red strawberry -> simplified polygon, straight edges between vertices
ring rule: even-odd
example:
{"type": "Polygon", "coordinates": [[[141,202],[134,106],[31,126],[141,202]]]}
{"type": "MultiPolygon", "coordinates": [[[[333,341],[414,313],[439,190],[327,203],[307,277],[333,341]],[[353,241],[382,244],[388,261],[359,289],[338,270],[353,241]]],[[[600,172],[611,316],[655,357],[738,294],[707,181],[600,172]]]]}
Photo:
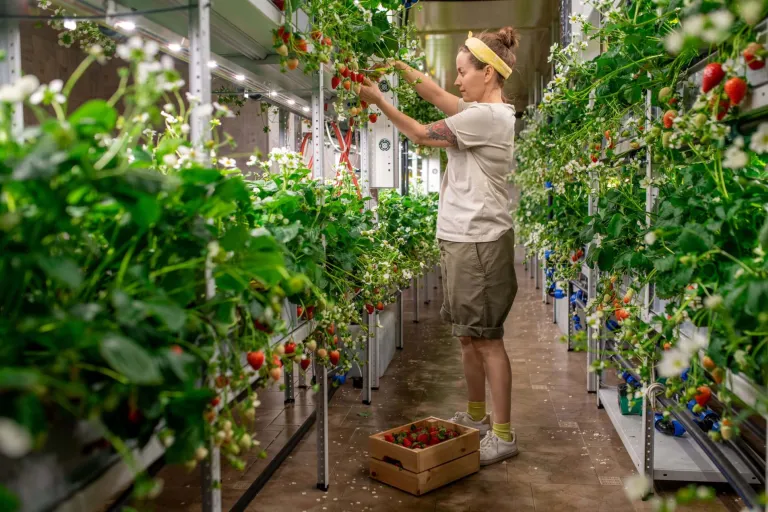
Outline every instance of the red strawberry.
{"type": "Polygon", "coordinates": [[[329,357],[331,364],[335,366],[338,365],[340,358],[340,353],[338,350],[334,350],[329,353],[329,357]]]}
{"type": "Polygon", "coordinates": [[[220,402],[220,397],[217,396],[212,399],[210,403],[212,407],[216,407],[220,402]]]}
{"type": "Polygon", "coordinates": [[[437,427],[433,426],[430,426],[428,430],[430,434],[438,431],[437,427]]]}
{"type": "Polygon", "coordinates": [[[302,359],[300,365],[303,370],[305,370],[310,366],[311,362],[311,360],[307,358],[308,359],[302,359]]]}
{"type": "Polygon", "coordinates": [[[291,32],[284,30],[286,29],[282,26],[277,31],[278,35],[283,41],[286,45],[290,40],[291,36],[291,32]]]}
{"type": "Polygon", "coordinates": [[[350,78],[352,74],[352,72],[349,68],[345,67],[341,70],[340,69],[340,74],[345,78],[350,78]]]}
{"type": "Polygon", "coordinates": [[[142,416],[140,411],[134,407],[131,407],[128,414],[128,419],[130,422],[135,424],[140,422],[142,416]]]}
{"type": "Polygon", "coordinates": [[[306,316],[308,320],[312,320],[314,317],[315,306],[308,306],[307,309],[306,316]]]}
{"type": "Polygon", "coordinates": [[[368,106],[367,102],[363,101],[361,101],[361,107],[364,109],[368,108],[368,106]]]}
{"type": "Polygon", "coordinates": [[[596,151],[600,151],[602,147],[602,145],[600,144],[595,144],[595,146],[594,146],[596,151]]]}
{"type": "Polygon", "coordinates": [[[733,77],[726,82],[724,88],[726,93],[730,99],[732,105],[739,105],[746,95],[747,89],[747,85],[743,78],[739,77],[733,77]]]}
{"type": "Polygon", "coordinates": [[[432,446],[440,443],[440,440],[436,437],[431,437],[428,443],[428,446],[432,446]]]}
{"type": "Polygon", "coordinates": [[[304,308],[301,306],[297,306],[296,310],[297,312],[297,317],[301,318],[303,316],[304,312],[304,308]]]}
{"type": "Polygon", "coordinates": [[[674,120],[677,116],[677,111],[673,110],[669,110],[667,111],[666,111],[663,117],[663,123],[664,127],[668,129],[672,128],[674,120]]]}
{"type": "Polygon", "coordinates": [[[369,115],[369,121],[372,123],[376,123],[378,118],[377,114],[373,113],[369,115]]]}
{"type": "Polygon", "coordinates": [[[382,311],[384,309],[384,305],[383,302],[379,301],[376,306],[376,309],[380,311],[382,311]]]}
{"type": "Polygon", "coordinates": [[[296,343],[292,341],[290,341],[285,344],[285,353],[287,354],[291,354],[295,353],[296,347],[296,343]]]}
{"type": "Polygon", "coordinates": [[[183,354],[183,349],[178,345],[172,345],[171,348],[170,348],[173,353],[178,354],[183,354]]]}
{"type": "Polygon", "coordinates": [[[215,382],[215,386],[218,388],[223,388],[228,385],[229,381],[227,377],[223,375],[220,375],[216,377],[215,382]]]}
{"type": "Polygon", "coordinates": [[[428,434],[424,433],[418,434],[417,441],[421,443],[427,443],[429,439],[429,438],[428,434]]]}
{"type": "Polygon", "coordinates": [[[702,81],[702,91],[707,92],[711,90],[721,82],[725,76],[725,73],[720,63],[710,63],[704,69],[702,81]]]}
{"type": "Polygon", "coordinates": [[[308,45],[306,40],[302,39],[298,39],[295,45],[298,51],[303,52],[307,52],[308,48],[308,45]]]}
{"type": "Polygon", "coordinates": [[[323,36],[321,32],[316,30],[311,33],[312,40],[320,41],[321,40],[323,36]]]}
{"type": "Polygon", "coordinates": [[[331,78],[331,86],[333,90],[337,89],[341,82],[341,80],[339,77],[335,76],[331,78]]]}
{"type": "Polygon", "coordinates": [[[267,326],[259,321],[260,320],[253,320],[254,328],[262,332],[271,333],[271,329],[267,326]]]}
{"type": "Polygon", "coordinates": [[[265,355],[263,351],[259,350],[260,351],[254,351],[248,352],[247,357],[247,361],[251,367],[255,370],[259,370],[262,366],[265,360],[265,355]]]}
{"type": "Polygon", "coordinates": [[[703,407],[708,403],[711,397],[711,390],[708,386],[704,385],[697,388],[697,393],[694,398],[699,405],[703,407]]]}
{"type": "Polygon", "coordinates": [[[337,336],[333,336],[332,342],[334,346],[337,346],[339,342],[339,337],[337,336]]]}
{"type": "Polygon", "coordinates": [[[593,154],[590,157],[591,161],[594,163],[596,163],[598,160],[597,156],[593,154]]]}
{"type": "Polygon", "coordinates": [[[366,304],[365,307],[368,314],[373,314],[374,310],[374,306],[370,304],[366,304]]]}
{"type": "Polygon", "coordinates": [[[393,443],[395,442],[395,439],[393,435],[391,434],[385,434],[384,439],[384,440],[388,442],[393,443]]]}
{"type": "Polygon", "coordinates": [[[407,437],[403,439],[403,446],[407,448],[410,448],[412,444],[412,441],[407,437]]]}
{"type": "Polygon", "coordinates": [[[342,84],[344,89],[348,91],[351,89],[351,84],[350,80],[344,80],[342,84]]]}
{"type": "Polygon", "coordinates": [[[765,53],[763,45],[752,41],[743,52],[743,56],[748,67],[753,70],[761,69],[765,66],[764,53],[765,53]]]}
{"type": "Polygon", "coordinates": [[[357,76],[357,82],[361,84],[364,83],[365,79],[365,77],[363,73],[358,73],[357,76]]]}
{"type": "Polygon", "coordinates": [[[278,354],[273,354],[272,363],[274,366],[281,367],[283,366],[282,360],[278,354]]]}
{"type": "Polygon", "coordinates": [[[333,324],[331,324],[327,329],[328,334],[333,335],[335,334],[335,325],[333,324]]]}
{"type": "Polygon", "coordinates": [[[323,38],[323,43],[324,45],[329,47],[332,46],[332,39],[329,37],[327,36],[323,38]]]}

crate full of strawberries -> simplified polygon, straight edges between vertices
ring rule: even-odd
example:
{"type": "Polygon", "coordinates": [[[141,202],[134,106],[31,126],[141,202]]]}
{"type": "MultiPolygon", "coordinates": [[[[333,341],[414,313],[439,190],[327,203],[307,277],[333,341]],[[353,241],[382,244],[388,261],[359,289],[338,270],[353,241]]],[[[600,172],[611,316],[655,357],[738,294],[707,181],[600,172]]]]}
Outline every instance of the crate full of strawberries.
{"type": "Polygon", "coordinates": [[[479,471],[479,430],[431,417],[372,435],[369,440],[371,457],[370,461],[371,477],[417,496],[479,471]]]}

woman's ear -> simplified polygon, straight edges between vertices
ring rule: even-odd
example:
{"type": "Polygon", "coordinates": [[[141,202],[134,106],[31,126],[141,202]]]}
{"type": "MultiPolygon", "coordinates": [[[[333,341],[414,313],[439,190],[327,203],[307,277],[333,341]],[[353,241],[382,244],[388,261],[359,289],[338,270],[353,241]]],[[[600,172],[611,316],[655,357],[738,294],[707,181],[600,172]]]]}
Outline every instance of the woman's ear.
{"type": "Polygon", "coordinates": [[[489,65],[486,65],[484,69],[484,81],[485,83],[489,83],[494,77],[494,75],[495,71],[493,67],[489,65]]]}

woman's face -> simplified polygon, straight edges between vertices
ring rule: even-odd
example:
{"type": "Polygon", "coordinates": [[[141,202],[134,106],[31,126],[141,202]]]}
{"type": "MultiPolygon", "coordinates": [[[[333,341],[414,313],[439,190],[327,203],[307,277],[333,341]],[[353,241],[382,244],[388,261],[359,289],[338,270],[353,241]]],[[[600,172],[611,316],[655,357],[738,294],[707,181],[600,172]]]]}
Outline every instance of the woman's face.
{"type": "Polygon", "coordinates": [[[470,58],[470,53],[466,51],[460,51],[456,58],[457,74],[457,78],[454,85],[458,87],[465,102],[474,102],[479,101],[483,98],[488,82],[488,72],[489,66],[486,66],[482,69],[476,69],[470,58]]]}

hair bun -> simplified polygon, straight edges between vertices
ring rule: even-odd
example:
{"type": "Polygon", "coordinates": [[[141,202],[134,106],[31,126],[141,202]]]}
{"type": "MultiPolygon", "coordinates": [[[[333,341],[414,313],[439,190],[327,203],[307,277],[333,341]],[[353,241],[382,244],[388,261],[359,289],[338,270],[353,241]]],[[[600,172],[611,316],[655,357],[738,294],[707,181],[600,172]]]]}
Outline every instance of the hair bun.
{"type": "Polygon", "coordinates": [[[520,39],[519,32],[514,27],[508,26],[501,29],[497,33],[499,38],[503,45],[511,49],[518,48],[520,39]]]}

